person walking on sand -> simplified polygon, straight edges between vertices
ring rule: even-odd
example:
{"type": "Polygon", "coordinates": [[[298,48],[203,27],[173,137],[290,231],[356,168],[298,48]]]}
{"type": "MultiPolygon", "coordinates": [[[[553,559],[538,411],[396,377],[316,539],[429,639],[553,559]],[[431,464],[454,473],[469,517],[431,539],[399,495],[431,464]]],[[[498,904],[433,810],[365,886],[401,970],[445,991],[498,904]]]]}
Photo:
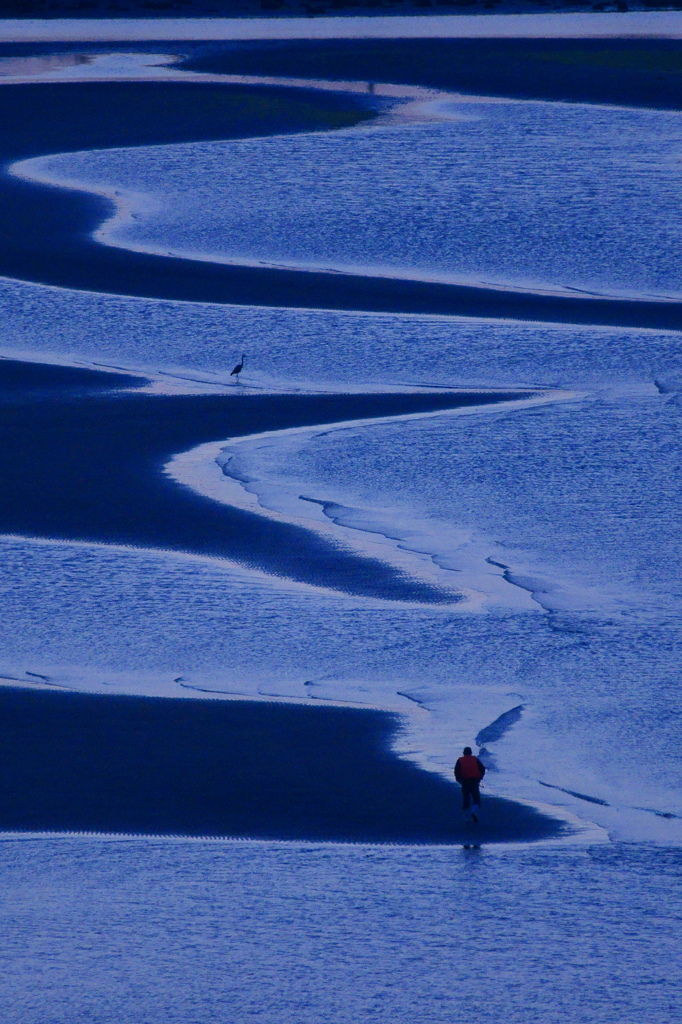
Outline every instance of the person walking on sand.
{"type": "Polygon", "coordinates": [[[477,823],[481,800],[479,789],[479,785],[484,776],[486,769],[480,760],[472,754],[472,749],[468,746],[463,749],[463,755],[457,759],[454,769],[455,778],[462,788],[462,808],[465,813],[471,808],[471,820],[477,823]]]}

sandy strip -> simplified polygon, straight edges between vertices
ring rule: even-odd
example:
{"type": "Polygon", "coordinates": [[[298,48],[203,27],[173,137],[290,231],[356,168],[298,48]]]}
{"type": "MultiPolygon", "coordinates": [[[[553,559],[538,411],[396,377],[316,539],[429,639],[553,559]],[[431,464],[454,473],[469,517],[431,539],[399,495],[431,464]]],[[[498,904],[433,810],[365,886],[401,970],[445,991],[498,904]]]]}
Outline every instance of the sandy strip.
{"type": "Polygon", "coordinates": [[[661,38],[676,39],[682,37],[682,12],[657,11],[656,12],[406,16],[290,18],[224,18],[8,19],[0,22],[0,42],[79,41],[256,40],[261,39],[520,38],[661,38]]]}

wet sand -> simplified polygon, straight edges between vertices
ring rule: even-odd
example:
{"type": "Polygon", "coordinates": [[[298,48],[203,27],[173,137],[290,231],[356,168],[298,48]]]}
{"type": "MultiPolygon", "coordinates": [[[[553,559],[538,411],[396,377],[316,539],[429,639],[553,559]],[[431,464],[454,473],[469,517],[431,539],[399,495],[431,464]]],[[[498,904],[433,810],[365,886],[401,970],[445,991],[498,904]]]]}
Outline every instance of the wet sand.
{"type": "Polygon", "coordinates": [[[0,689],[0,830],[77,831],[243,837],[264,839],[437,844],[525,841],[553,838],[567,831],[561,823],[515,802],[484,796],[483,820],[477,827],[462,821],[459,786],[393,755],[389,746],[399,724],[398,717],[381,711],[249,701],[183,700],[0,689]]]}

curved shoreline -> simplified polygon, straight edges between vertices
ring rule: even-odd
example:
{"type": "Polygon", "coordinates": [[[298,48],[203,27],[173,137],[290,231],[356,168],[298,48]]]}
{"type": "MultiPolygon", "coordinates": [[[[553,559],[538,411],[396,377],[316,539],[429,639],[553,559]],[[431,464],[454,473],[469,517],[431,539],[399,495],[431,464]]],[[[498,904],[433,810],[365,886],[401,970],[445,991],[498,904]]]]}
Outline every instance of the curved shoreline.
{"type": "MultiPolygon", "coordinates": [[[[223,264],[147,254],[103,245],[91,236],[98,226],[112,214],[112,204],[99,196],[24,181],[5,171],[0,178],[0,231],[7,240],[0,253],[0,275],[41,284],[89,291],[160,299],[257,306],[488,318],[672,330],[682,330],[682,302],[576,297],[400,279],[223,264]]],[[[349,126],[375,115],[382,102],[372,95],[326,93],[312,96],[285,89],[176,82],[90,82],[61,84],[4,85],[0,90],[0,127],[4,128],[0,160],[5,166],[33,156],[91,148],[250,137],[266,134],[349,126]],[[71,113],[67,124],[59,115],[66,103],[71,113]]]]}
{"type": "MultiPolygon", "coordinates": [[[[68,368],[58,367],[59,383],[48,389],[49,371],[44,364],[17,364],[4,359],[0,363],[0,425],[15,442],[0,449],[0,471],[4,499],[0,508],[0,533],[56,539],[82,540],[188,552],[228,559],[276,576],[357,596],[429,604],[452,604],[458,593],[414,579],[383,562],[355,554],[301,526],[279,522],[207,498],[169,478],[162,469],[172,456],[207,442],[273,430],[473,406],[530,397],[530,392],[480,392],[313,394],[152,395],[121,390],[121,375],[77,370],[69,388],[68,368]],[[50,484],[45,488],[46,442],[48,436],[50,484]],[[86,372],[93,376],[89,391],[81,382],[86,372]]],[[[130,377],[130,386],[140,385],[139,378],[130,377]]]]}
{"type": "MultiPolygon", "coordinates": [[[[483,823],[474,831],[459,816],[456,785],[396,754],[392,748],[400,718],[390,711],[280,702],[115,696],[11,687],[0,687],[0,743],[9,786],[0,783],[0,830],[264,838],[283,840],[406,844],[509,843],[559,839],[574,834],[567,822],[526,804],[486,795],[483,823]]],[[[3,481],[0,530],[33,536],[179,549],[231,558],[273,573],[368,597],[435,604],[452,603],[456,596],[409,578],[381,562],[333,547],[305,529],[279,524],[209,501],[162,475],[166,454],[201,438],[252,433],[255,428],[327,423],[362,414],[368,418],[508,400],[510,393],[397,393],[342,395],[159,395],[133,391],[148,381],[127,374],[2,359],[0,363],[0,423],[17,441],[0,449],[0,477],[3,481]]]]}

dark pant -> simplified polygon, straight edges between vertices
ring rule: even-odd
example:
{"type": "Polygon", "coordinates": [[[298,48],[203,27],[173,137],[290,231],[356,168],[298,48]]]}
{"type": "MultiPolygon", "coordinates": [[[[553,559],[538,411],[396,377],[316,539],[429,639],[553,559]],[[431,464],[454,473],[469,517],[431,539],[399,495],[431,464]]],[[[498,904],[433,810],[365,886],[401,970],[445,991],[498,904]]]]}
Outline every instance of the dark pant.
{"type": "Polygon", "coordinates": [[[468,810],[472,803],[476,806],[480,806],[481,799],[479,789],[479,779],[465,779],[461,782],[462,794],[462,810],[468,810]]]}

